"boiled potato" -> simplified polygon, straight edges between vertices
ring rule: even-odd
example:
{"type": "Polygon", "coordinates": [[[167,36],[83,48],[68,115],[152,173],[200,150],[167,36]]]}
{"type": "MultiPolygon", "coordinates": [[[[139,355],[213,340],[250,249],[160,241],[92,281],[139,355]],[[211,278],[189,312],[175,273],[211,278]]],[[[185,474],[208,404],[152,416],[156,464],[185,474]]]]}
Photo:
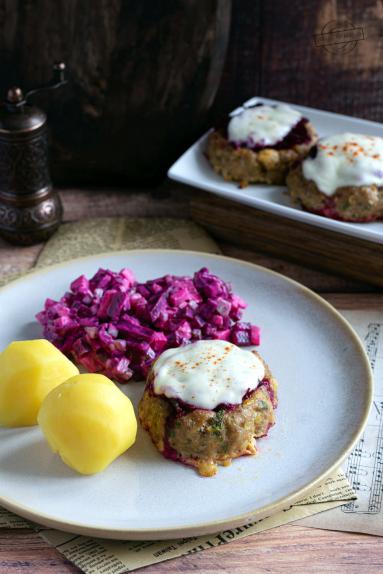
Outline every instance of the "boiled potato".
{"type": "Polygon", "coordinates": [[[102,471],[116,458],[128,449],[135,441],[137,429],[137,423],[132,404],[128,397],[108,378],[99,374],[82,374],[71,378],[51,391],[42,404],[38,417],[39,424],[53,452],[57,452],[66,464],[82,474],[92,474],[102,471]]]}
{"type": "Polygon", "coordinates": [[[77,367],[58,350],[53,344],[46,340],[33,340],[29,341],[14,341],[0,355],[0,426],[12,427],[33,425],[37,424],[37,414],[43,400],[52,389],[69,378],[79,373],[77,367]]]}

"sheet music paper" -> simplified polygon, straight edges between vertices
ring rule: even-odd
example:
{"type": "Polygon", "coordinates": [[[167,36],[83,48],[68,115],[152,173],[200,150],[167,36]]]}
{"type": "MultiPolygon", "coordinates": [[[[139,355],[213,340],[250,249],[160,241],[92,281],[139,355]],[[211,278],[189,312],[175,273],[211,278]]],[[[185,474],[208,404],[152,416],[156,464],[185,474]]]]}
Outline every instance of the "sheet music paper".
{"type": "Polygon", "coordinates": [[[341,312],[352,325],[363,342],[374,374],[374,398],[366,429],[344,465],[343,469],[358,498],[336,509],[299,521],[300,525],[311,526],[321,528],[360,532],[379,535],[383,535],[383,311],[379,312],[358,310],[341,312]]]}

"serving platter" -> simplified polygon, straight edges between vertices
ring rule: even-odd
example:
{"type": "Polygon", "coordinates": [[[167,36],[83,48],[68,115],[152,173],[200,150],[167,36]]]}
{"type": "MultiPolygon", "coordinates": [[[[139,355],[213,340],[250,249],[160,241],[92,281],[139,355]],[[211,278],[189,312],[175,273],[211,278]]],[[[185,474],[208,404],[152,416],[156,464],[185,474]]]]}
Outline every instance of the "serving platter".
{"type": "MultiPolygon", "coordinates": [[[[383,221],[364,223],[349,223],[327,218],[307,212],[292,204],[286,186],[259,184],[253,184],[241,190],[237,183],[226,181],[212,169],[204,154],[206,146],[207,134],[205,134],[182,155],[171,167],[168,172],[168,176],[172,179],[204,190],[218,196],[286,218],[331,231],[376,243],[383,244],[383,221]]],[[[383,126],[379,123],[289,103],[311,121],[320,137],[343,132],[359,133],[383,137],[383,126]]],[[[254,97],[243,104],[250,105],[258,102],[267,104],[288,103],[260,97],[254,97]]]]}
{"type": "MultiPolygon", "coordinates": [[[[10,429],[0,429],[0,505],[25,517],[47,526],[82,534],[119,539],[167,539],[211,533],[257,520],[289,506],[307,493],[340,465],[357,440],[366,422],[372,395],[372,376],[368,360],[358,337],[339,313],[318,296],[294,281],[256,265],[222,256],[177,250],[138,250],[113,253],[78,259],[31,274],[0,289],[0,350],[13,340],[41,338],[41,328],[33,317],[42,308],[46,297],[59,298],[74,278],[81,274],[91,276],[100,267],[116,270],[129,266],[140,281],[166,274],[191,274],[204,266],[231,283],[233,290],[249,303],[243,318],[261,326],[261,344],[258,348],[279,382],[279,405],[276,413],[277,423],[270,431],[268,437],[258,441],[258,457],[242,457],[210,478],[202,478],[192,469],[165,459],[156,451],[147,434],[140,427],[136,444],[102,473],[91,476],[80,476],[64,465],[58,457],[51,453],[38,427],[10,429]]],[[[143,391],[143,383],[131,383],[121,387],[136,405],[143,391]]]]}

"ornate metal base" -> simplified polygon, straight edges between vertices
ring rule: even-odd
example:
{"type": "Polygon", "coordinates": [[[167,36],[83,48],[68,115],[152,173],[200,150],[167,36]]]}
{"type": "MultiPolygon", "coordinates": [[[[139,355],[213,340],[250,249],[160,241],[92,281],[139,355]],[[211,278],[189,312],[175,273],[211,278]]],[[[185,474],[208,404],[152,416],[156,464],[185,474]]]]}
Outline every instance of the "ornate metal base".
{"type": "Polygon", "coordinates": [[[32,194],[16,196],[11,196],[0,192],[0,236],[11,243],[19,245],[32,245],[46,240],[56,231],[60,224],[62,219],[62,204],[57,192],[51,189],[47,189],[41,194],[32,194]]]}

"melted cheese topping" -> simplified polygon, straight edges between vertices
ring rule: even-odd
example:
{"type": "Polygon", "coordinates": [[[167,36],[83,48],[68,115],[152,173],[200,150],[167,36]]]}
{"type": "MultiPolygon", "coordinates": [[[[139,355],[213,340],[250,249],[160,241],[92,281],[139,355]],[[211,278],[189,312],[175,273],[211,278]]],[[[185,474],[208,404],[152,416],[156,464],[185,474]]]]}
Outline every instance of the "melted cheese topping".
{"type": "Polygon", "coordinates": [[[167,350],[158,358],[153,367],[154,375],[153,387],[155,394],[177,399],[199,408],[208,409],[213,409],[222,403],[229,404],[240,404],[247,391],[255,389],[264,377],[265,372],[263,364],[258,357],[249,350],[245,350],[225,341],[217,340],[200,341],[181,347],[167,350]]]}
{"type": "Polygon", "coordinates": [[[313,158],[309,157],[304,160],[302,166],[303,174],[306,179],[314,181],[321,192],[328,196],[332,196],[338,188],[349,186],[359,186],[376,184],[378,186],[383,186],[383,139],[379,137],[347,133],[343,133],[321,139],[317,146],[317,155],[313,158]]]}
{"type": "Polygon", "coordinates": [[[301,114],[287,105],[282,104],[273,106],[265,105],[246,108],[241,108],[239,112],[232,117],[228,125],[228,140],[238,145],[245,144],[249,147],[274,145],[285,138],[292,129],[302,118],[301,114]]]}

